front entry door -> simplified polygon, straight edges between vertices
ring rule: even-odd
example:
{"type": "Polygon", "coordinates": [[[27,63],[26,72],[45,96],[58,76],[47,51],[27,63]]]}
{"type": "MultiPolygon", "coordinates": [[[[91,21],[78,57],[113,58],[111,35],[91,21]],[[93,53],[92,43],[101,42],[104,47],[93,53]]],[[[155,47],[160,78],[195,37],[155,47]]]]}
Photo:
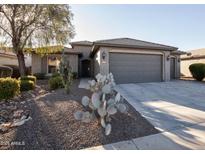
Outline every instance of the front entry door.
{"type": "Polygon", "coordinates": [[[90,70],[91,72],[90,67],[90,60],[83,60],[82,63],[82,77],[90,77],[90,70]]]}

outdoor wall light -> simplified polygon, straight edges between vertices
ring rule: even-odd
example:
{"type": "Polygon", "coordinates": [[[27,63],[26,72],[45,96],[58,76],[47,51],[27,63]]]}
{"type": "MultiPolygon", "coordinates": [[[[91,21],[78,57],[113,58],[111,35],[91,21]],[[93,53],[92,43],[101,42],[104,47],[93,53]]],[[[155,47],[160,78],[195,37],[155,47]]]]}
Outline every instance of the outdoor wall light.
{"type": "Polygon", "coordinates": [[[170,59],[170,55],[167,56],[167,61],[171,60],[170,59]]]}
{"type": "Polygon", "coordinates": [[[182,59],[178,58],[178,62],[182,61],[180,60],[182,59]]]}
{"type": "Polygon", "coordinates": [[[106,63],[106,57],[107,55],[103,50],[102,55],[102,62],[105,63],[106,63]]]}

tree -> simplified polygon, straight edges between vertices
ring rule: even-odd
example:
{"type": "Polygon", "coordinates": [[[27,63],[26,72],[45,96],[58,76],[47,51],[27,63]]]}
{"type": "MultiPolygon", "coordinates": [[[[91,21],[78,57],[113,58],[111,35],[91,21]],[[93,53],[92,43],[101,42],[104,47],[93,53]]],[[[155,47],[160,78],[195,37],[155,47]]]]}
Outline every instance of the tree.
{"type": "Polygon", "coordinates": [[[73,15],[70,9],[69,5],[42,5],[38,4],[34,5],[20,5],[16,4],[8,5],[4,5],[0,4],[0,40],[8,46],[12,46],[13,51],[16,53],[18,59],[19,69],[21,76],[26,75],[26,70],[24,58],[24,52],[25,48],[40,47],[54,45],[62,45],[69,42],[68,41],[74,37],[74,27],[72,23],[72,19],[73,15]]]}

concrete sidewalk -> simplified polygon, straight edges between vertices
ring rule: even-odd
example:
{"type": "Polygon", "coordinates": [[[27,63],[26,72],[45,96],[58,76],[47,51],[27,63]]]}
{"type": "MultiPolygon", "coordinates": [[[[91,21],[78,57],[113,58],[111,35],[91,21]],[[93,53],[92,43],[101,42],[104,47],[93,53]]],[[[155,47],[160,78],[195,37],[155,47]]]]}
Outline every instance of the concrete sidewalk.
{"type": "Polygon", "coordinates": [[[205,123],[201,123],[196,125],[184,128],[180,128],[180,129],[168,132],[165,132],[148,136],[138,138],[127,141],[123,141],[115,143],[99,146],[88,148],[84,150],[180,150],[197,149],[204,150],[205,148],[205,139],[204,141],[205,133],[204,129],[205,127],[205,123]]]}
{"type": "Polygon", "coordinates": [[[90,89],[89,88],[89,86],[88,81],[93,79],[89,78],[81,78],[80,81],[78,88],[90,89]]]}

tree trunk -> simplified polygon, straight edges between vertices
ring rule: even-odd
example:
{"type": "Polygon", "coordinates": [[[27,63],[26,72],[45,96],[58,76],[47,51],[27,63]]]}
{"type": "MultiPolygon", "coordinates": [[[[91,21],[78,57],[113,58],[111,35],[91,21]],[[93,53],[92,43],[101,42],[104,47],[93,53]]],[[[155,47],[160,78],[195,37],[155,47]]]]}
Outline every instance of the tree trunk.
{"type": "Polygon", "coordinates": [[[22,51],[18,51],[17,54],[18,61],[19,67],[19,71],[21,76],[25,76],[26,74],[26,69],[24,55],[22,51]]]}

